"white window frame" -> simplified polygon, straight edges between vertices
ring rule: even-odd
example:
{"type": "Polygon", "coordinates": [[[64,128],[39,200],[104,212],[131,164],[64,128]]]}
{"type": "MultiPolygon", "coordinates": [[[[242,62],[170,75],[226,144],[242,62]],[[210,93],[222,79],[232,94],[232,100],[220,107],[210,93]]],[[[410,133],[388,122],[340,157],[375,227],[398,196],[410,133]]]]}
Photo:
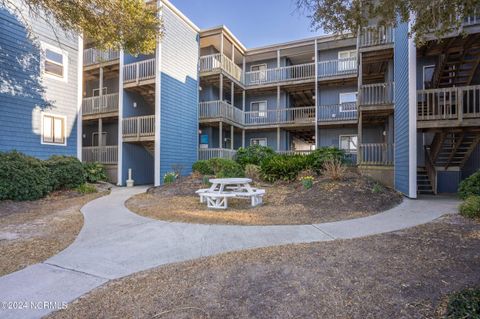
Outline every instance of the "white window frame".
{"type": "Polygon", "coordinates": [[[41,42],[42,55],[41,62],[41,67],[42,73],[45,78],[53,79],[64,82],[68,82],[68,52],[50,44],[43,42],[41,42]],[[45,71],[46,51],[47,49],[62,55],[63,76],[59,76],[54,74],[49,73],[45,71]]]}
{"type": "Polygon", "coordinates": [[[43,113],[42,111],[41,118],[41,133],[40,140],[42,145],[65,146],[67,146],[67,138],[67,116],[49,113],[43,113]],[[44,117],[46,116],[56,118],[60,118],[62,119],[64,124],[63,127],[63,131],[64,143],[44,142],[44,117]]]}
{"type": "Polygon", "coordinates": [[[267,100],[263,100],[259,101],[252,101],[250,104],[250,110],[257,113],[257,117],[263,117],[261,118],[267,117],[268,113],[268,104],[267,100]],[[253,111],[253,104],[255,104],[256,103],[260,105],[260,103],[264,103],[265,105],[265,111],[261,111],[259,106],[258,111],[253,111]]]}
{"type": "Polygon", "coordinates": [[[264,141],[265,143],[264,147],[265,146],[268,146],[268,139],[265,137],[261,138],[250,138],[250,145],[261,145],[260,142],[259,142],[255,144],[252,142],[256,140],[257,141],[264,141]]]}
{"type": "Polygon", "coordinates": [[[356,66],[354,61],[340,61],[340,60],[353,58],[352,57],[352,53],[354,58],[357,54],[357,50],[345,50],[343,51],[339,51],[337,54],[338,60],[338,71],[346,71],[353,70],[357,67],[356,66]],[[343,54],[348,54],[348,58],[341,58],[342,53],[343,54]]]}
{"type": "MultiPolygon", "coordinates": [[[[425,70],[428,68],[433,68],[434,72],[435,70],[435,65],[424,65],[422,69],[422,87],[425,91],[425,70]]],[[[433,73],[432,75],[432,81],[433,79],[433,73]]]]}
{"type": "Polygon", "coordinates": [[[358,150],[358,134],[346,134],[342,135],[339,135],[339,149],[344,151],[349,154],[356,153],[358,150]],[[347,149],[349,150],[347,150],[342,148],[342,137],[348,137],[350,138],[355,137],[357,138],[357,142],[356,149],[354,150],[347,149]]]}
{"type": "MultiPolygon", "coordinates": [[[[94,132],[92,132],[92,146],[101,146],[99,145],[98,144],[98,131],[94,132]],[[93,145],[95,144],[94,141],[97,141],[97,145],[93,145]]],[[[105,145],[101,145],[103,146],[106,146],[107,144],[108,132],[104,131],[101,132],[102,136],[105,135],[105,145]]]]}
{"type": "Polygon", "coordinates": [[[251,82],[261,82],[266,81],[267,77],[267,72],[268,66],[266,63],[263,63],[259,64],[255,64],[250,66],[250,72],[258,72],[258,78],[251,82]],[[253,70],[254,67],[263,67],[266,69],[262,70],[253,70]]]}
{"type": "Polygon", "coordinates": [[[349,112],[353,111],[347,108],[344,108],[343,104],[350,103],[354,103],[352,102],[342,102],[342,96],[344,96],[348,94],[355,94],[355,103],[357,100],[358,96],[358,92],[342,92],[344,93],[339,93],[339,102],[340,106],[339,108],[339,112],[349,112]]]}
{"type": "MultiPolygon", "coordinates": [[[[97,89],[92,89],[92,95],[93,97],[98,96],[100,95],[95,95],[95,92],[98,92],[99,94],[100,90],[99,88],[95,88],[97,89]]],[[[103,91],[102,95],[107,95],[108,93],[108,87],[104,86],[102,91],[103,91]]]]}

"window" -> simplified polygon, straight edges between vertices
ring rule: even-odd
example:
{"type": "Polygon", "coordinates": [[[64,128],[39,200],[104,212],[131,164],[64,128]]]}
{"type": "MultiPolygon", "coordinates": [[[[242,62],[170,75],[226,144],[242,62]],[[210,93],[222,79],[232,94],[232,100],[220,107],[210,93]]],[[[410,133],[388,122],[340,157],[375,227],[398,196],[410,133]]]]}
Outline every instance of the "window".
{"type": "Polygon", "coordinates": [[[250,71],[255,72],[257,73],[251,73],[251,81],[254,82],[261,82],[266,81],[267,77],[267,64],[259,64],[257,65],[251,65],[250,67],[250,71]]]}
{"type": "Polygon", "coordinates": [[[340,60],[338,63],[338,71],[343,71],[352,70],[356,69],[356,61],[355,59],[357,54],[356,50],[351,50],[347,51],[342,51],[338,52],[338,60],[340,60]]]}
{"type": "MultiPolygon", "coordinates": [[[[100,89],[93,89],[93,96],[99,96],[100,89]]],[[[107,87],[103,87],[102,94],[102,95],[106,95],[107,93],[107,87]]]]}
{"type": "Polygon", "coordinates": [[[267,138],[251,138],[250,141],[250,145],[254,145],[267,146],[267,138]]]}
{"type": "MultiPolygon", "coordinates": [[[[93,132],[92,135],[92,146],[99,146],[98,143],[99,139],[98,138],[98,132],[93,132]]],[[[107,144],[107,132],[102,132],[101,137],[101,144],[102,146],[106,146],[107,144]]]]}
{"type": "Polygon", "coordinates": [[[357,135],[340,135],[339,138],[339,148],[347,153],[355,153],[357,150],[357,135]]]}
{"type": "Polygon", "coordinates": [[[345,112],[357,110],[356,109],[357,92],[350,92],[346,93],[340,93],[339,96],[340,112],[345,112]]]}
{"type": "Polygon", "coordinates": [[[429,65],[423,67],[423,89],[427,89],[431,88],[433,77],[434,72],[435,68],[435,65],[429,65]]]}
{"type": "Polygon", "coordinates": [[[47,114],[43,114],[42,119],[42,144],[51,144],[66,145],[65,130],[66,132],[66,117],[47,114]]]}
{"type": "Polygon", "coordinates": [[[258,117],[266,117],[267,115],[267,101],[254,101],[256,102],[251,102],[251,111],[256,112],[258,117]]]}
{"type": "Polygon", "coordinates": [[[62,80],[67,82],[67,77],[68,69],[67,71],[68,56],[67,52],[51,45],[50,44],[42,43],[42,47],[44,55],[43,60],[43,69],[44,73],[47,77],[62,80]]]}

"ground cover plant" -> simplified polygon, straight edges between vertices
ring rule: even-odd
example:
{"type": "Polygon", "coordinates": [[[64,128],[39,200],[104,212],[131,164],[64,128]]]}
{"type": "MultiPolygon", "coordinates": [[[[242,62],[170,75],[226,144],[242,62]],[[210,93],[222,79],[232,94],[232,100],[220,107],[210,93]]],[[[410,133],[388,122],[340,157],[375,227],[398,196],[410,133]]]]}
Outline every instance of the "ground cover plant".
{"type": "Polygon", "coordinates": [[[480,196],[480,170],[478,171],[467,178],[460,183],[458,191],[459,196],[463,199],[465,199],[470,196],[475,195],[480,196]]]}

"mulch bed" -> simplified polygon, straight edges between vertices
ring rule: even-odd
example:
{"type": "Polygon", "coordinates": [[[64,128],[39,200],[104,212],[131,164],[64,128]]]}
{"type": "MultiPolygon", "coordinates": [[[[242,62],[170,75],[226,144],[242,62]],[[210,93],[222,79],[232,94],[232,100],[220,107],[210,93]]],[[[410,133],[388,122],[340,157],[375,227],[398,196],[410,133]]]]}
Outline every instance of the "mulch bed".
{"type": "Polygon", "coordinates": [[[425,225],[401,231],[358,239],[284,246],[235,252],[161,267],[136,274],[106,284],[69,305],[67,310],[55,313],[48,318],[268,318],[443,318],[446,296],[467,287],[480,287],[480,223],[455,215],[446,217],[425,225]]]}
{"type": "Polygon", "coordinates": [[[328,222],[367,216],[397,206],[402,200],[402,196],[393,190],[383,187],[381,191],[375,194],[372,190],[375,184],[372,180],[354,173],[349,173],[342,181],[334,181],[321,177],[316,179],[311,189],[304,189],[300,182],[268,184],[259,183],[255,186],[265,189],[264,204],[259,207],[252,208],[248,200],[236,199],[229,199],[229,208],[223,211],[207,209],[206,204],[200,204],[195,191],[206,187],[199,178],[190,177],[173,184],[152,188],[145,194],[137,195],[127,201],[127,207],[138,214],[149,217],[164,220],[195,223],[221,224],[258,225],[304,224],[328,222]]]}
{"type": "Polygon", "coordinates": [[[0,276],[19,270],[28,266],[45,260],[61,251],[73,242],[83,226],[83,216],[80,209],[83,205],[92,200],[108,193],[109,184],[97,185],[98,193],[82,195],[74,190],[54,192],[42,200],[18,202],[10,201],[0,201],[0,276]]]}

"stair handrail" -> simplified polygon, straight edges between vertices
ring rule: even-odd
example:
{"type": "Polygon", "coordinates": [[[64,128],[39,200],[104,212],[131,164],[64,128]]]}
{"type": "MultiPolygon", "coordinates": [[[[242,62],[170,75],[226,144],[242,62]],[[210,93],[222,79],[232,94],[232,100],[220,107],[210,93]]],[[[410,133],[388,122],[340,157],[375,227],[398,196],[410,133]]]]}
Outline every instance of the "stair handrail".
{"type": "Polygon", "coordinates": [[[431,146],[425,146],[425,169],[432,186],[432,190],[434,194],[437,194],[437,186],[436,173],[436,169],[433,161],[432,160],[430,152],[431,152],[430,147],[431,146]]]}

